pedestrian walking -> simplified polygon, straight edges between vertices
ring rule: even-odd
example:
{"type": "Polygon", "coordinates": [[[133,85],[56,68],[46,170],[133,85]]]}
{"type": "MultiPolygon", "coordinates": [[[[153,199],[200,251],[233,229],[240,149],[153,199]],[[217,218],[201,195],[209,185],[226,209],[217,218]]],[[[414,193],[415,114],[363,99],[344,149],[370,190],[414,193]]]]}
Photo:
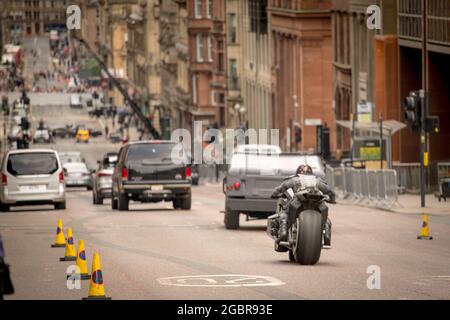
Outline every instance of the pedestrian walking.
{"type": "Polygon", "coordinates": [[[109,132],[109,128],[107,124],[105,127],[105,137],[108,138],[109,132]]]}
{"type": "Polygon", "coordinates": [[[0,300],[3,300],[4,295],[14,294],[14,289],[10,276],[9,265],[5,263],[4,256],[5,258],[5,254],[3,246],[3,242],[1,234],[0,235],[0,300]]]}

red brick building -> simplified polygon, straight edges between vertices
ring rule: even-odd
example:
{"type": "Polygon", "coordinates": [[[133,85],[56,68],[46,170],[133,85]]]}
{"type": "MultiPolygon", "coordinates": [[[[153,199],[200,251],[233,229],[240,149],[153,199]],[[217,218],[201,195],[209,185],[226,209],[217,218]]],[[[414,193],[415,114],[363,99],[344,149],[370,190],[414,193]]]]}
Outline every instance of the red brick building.
{"type": "Polygon", "coordinates": [[[316,126],[305,126],[305,120],[312,119],[319,119],[323,124],[327,124],[331,132],[331,150],[335,150],[335,119],[332,107],[332,67],[333,57],[332,53],[331,14],[331,0],[319,1],[297,0],[288,1],[270,0],[268,9],[271,15],[271,26],[273,49],[273,72],[272,81],[274,97],[274,128],[280,128],[280,145],[286,150],[307,150],[316,148],[316,126]],[[297,122],[302,129],[302,142],[296,146],[293,127],[297,122]]]}
{"type": "Polygon", "coordinates": [[[188,22],[188,30],[189,70],[191,82],[191,95],[194,108],[191,111],[192,120],[202,120],[206,126],[217,124],[218,128],[226,126],[226,93],[227,87],[226,72],[227,68],[226,63],[225,26],[225,0],[187,0],[188,22]]]}

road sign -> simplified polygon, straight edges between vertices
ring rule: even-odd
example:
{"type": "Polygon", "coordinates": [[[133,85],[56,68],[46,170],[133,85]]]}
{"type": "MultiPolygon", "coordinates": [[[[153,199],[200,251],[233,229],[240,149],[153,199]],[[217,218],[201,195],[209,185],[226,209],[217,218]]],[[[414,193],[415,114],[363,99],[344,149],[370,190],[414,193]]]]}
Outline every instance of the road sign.
{"type": "Polygon", "coordinates": [[[305,122],[305,126],[317,126],[322,125],[322,120],[320,119],[315,119],[309,118],[311,119],[305,119],[304,124],[305,122]]]}

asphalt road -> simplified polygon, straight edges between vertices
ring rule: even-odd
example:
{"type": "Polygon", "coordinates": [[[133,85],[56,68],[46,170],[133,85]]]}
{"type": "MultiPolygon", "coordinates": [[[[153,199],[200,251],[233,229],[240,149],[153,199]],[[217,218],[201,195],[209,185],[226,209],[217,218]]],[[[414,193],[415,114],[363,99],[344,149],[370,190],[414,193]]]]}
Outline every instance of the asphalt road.
{"type": "MultiPolygon", "coordinates": [[[[273,249],[273,241],[265,234],[265,220],[245,222],[245,217],[241,217],[241,229],[233,231],[226,230],[223,225],[224,196],[220,184],[204,184],[193,188],[193,206],[191,211],[174,210],[171,203],[147,204],[131,204],[129,212],[112,211],[109,200],[102,206],[93,206],[91,192],[79,189],[69,190],[67,197],[67,210],[57,212],[50,207],[13,208],[11,212],[0,214],[0,232],[3,236],[7,261],[11,266],[11,274],[17,293],[6,299],[79,299],[88,293],[88,282],[83,280],[81,289],[68,290],[65,275],[69,262],[59,262],[65,249],[53,249],[49,246],[54,240],[57,220],[62,217],[64,228],[72,227],[76,244],[79,239],[85,240],[89,268],[94,251],[100,254],[106,294],[114,299],[435,299],[450,299],[450,219],[449,215],[431,216],[430,223],[434,241],[416,240],[421,224],[421,217],[415,214],[389,212],[352,206],[336,205],[331,207],[330,216],[333,222],[333,249],[324,251],[318,264],[314,266],[303,266],[290,262],[286,254],[276,253],[273,249]],[[369,266],[378,266],[380,271],[381,288],[369,290],[367,286],[369,266]]],[[[74,123],[85,123],[89,126],[101,126],[96,120],[89,119],[85,110],[73,110],[66,106],[44,106],[31,109],[34,122],[43,117],[51,127],[74,123]]],[[[52,147],[60,151],[81,151],[92,169],[105,152],[117,149],[119,145],[112,145],[103,138],[97,138],[86,144],[77,144],[72,140],[57,140],[56,144],[43,147],[52,147]]]]}
{"type": "MultiPolygon", "coordinates": [[[[338,205],[332,207],[330,213],[333,224],[333,249],[323,251],[319,265],[306,267],[289,262],[286,254],[276,253],[273,249],[273,242],[265,233],[265,220],[245,222],[245,217],[241,218],[242,229],[234,231],[226,230],[223,225],[224,198],[219,184],[204,184],[193,188],[193,207],[191,211],[173,210],[171,203],[148,204],[132,204],[129,212],[112,211],[108,200],[103,206],[93,206],[91,192],[79,189],[69,190],[66,211],[54,211],[51,207],[13,208],[13,212],[0,214],[0,229],[5,241],[6,258],[12,267],[12,277],[18,291],[12,299],[79,299],[87,294],[89,282],[83,282],[81,290],[68,290],[64,274],[70,262],[58,262],[65,250],[51,248],[58,218],[63,218],[64,226],[73,228],[75,240],[85,239],[89,265],[93,252],[100,252],[106,292],[115,299],[363,299],[413,299],[450,298],[450,216],[431,216],[430,221],[434,241],[416,240],[420,229],[421,217],[414,214],[401,214],[350,206],[338,205]],[[368,290],[367,285],[367,267],[379,266],[381,273],[381,289],[368,290]],[[200,279],[185,277],[204,276],[200,279]],[[180,279],[166,279],[173,277],[184,277],[180,279]]],[[[88,117],[86,110],[74,110],[68,107],[33,107],[32,119],[45,118],[50,127],[72,123],[84,123],[91,127],[100,127],[99,121],[88,117]]],[[[93,139],[87,144],[78,144],[72,139],[57,139],[54,145],[43,145],[62,151],[81,151],[92,169],[104,153],[119,148],[102,138],[93,139]]]]}

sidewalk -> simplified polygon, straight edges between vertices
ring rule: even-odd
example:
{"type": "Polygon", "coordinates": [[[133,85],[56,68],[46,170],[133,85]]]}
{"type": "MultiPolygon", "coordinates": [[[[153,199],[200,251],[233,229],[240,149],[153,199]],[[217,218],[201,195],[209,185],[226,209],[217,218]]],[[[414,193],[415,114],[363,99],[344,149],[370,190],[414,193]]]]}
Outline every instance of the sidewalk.
{"type": "Polygon", "coordinates": [[[404,194],[406,195],[399,195],[398,201],[399,205],[394,207],[389,210],[396,213],[415,214],[422,214],[424,213],[432,215],[450,215],[450,197],[446,202],[442,199],[440,203],[437,198],[434,197],[434,195],[426,195],[426,206],[427,207],[423,208],[419,205],[421,204],[420,195],[404,194]]]}

